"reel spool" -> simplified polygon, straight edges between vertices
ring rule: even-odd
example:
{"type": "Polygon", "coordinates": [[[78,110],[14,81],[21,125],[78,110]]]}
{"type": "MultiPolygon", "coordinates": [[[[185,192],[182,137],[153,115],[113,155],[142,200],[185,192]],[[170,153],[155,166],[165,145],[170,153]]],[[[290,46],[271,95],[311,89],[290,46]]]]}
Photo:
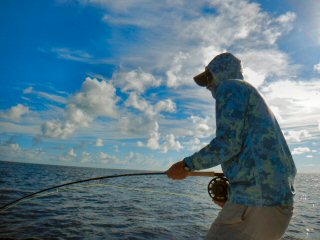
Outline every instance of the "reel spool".
{"type": "Polygon", "coordinates": [[[223,176],[216,176],[209,182],[208,187],[208,192],[211,198],[216,201],[222,202],[226,202],[228,198],[228,190],[229,182],[227,178],[223,176]]]}

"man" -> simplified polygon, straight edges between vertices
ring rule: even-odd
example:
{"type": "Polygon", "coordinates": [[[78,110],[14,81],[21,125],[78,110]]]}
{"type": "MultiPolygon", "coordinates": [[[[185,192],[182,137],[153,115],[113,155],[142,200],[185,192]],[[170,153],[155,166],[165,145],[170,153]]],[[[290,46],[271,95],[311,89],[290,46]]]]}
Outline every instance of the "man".
{"type": "Polygon", "coordinates": [[[220,164],[225,175],[229,179],[228,200],[225,204],[215,202],[223,207],[207,234],[207,239],[216,239],[267,240],[280,239],[287,227],[292,216],[294,191],[293,184],[296,173],[296,168],[284,137],[277,121],[261,95],[253,86],[243,80],[241,64],[240,60],[229,53],[222,53],[214,58],[206,67],[204,72],[194,77],[195,82],[199,85],[208,89],[216,100],[216,137],[204,148],[170,167],[166,173],[169,178],[177,180],[186,178],[189,171],[199,170],[213,167],[220,164]]]}

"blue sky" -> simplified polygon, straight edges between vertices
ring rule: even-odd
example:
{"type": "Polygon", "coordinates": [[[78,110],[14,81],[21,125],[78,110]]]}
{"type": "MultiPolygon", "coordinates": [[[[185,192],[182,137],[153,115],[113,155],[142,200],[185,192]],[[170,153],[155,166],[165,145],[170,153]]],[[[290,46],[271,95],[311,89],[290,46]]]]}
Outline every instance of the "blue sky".
{"type": "Polygon", "coordinates": [[[319,152],[320,118],[320,25],[319,2],[308,0],[303,2],[296,0],[281,1],[281,6],[276,0],[252,1],[241,0],[165,1],[148,1],[144,0],[112,1],[95,0],[17,1],[3,0],[0,4],[0,82],[0,160],[51,164],[116,168],[165,170],[174,162],[197,151],[214,137],[215,127],[214,101],[209,92],[196,86],[192,80],[216,54],[229,50],[241,59],[246,80],[256,86],[264,96],[279,121],[300,172],[320,172],[319,152]]]}

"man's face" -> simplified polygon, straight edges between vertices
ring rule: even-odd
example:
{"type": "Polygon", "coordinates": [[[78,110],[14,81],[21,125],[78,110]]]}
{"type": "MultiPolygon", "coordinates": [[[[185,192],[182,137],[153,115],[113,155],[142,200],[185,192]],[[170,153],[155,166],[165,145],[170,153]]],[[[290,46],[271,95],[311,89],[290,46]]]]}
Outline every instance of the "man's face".
{"type": "Polygon", "coordinates": [[[207,84],[206,88],[210,91],[215,91],[216,89],[216,85],[215,85],[213,80],[214,78],[214,77],[208,69],[206,69],[207,79],[207,84]]]}

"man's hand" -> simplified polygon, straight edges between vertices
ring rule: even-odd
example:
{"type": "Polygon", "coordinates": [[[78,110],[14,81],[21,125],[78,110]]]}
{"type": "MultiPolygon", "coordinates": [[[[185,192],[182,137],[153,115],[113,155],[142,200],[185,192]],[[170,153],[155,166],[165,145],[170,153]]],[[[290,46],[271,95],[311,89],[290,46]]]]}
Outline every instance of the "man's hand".
{"type": "Polygon", "coordinates": [[[183,167],[185,167],[185,163],[183,161],[179,161],[171,166],[166,172],[167,176],[172,179],[175,180],[180,180],[185,179],[188,175],[188,171],[183,167]]]}

